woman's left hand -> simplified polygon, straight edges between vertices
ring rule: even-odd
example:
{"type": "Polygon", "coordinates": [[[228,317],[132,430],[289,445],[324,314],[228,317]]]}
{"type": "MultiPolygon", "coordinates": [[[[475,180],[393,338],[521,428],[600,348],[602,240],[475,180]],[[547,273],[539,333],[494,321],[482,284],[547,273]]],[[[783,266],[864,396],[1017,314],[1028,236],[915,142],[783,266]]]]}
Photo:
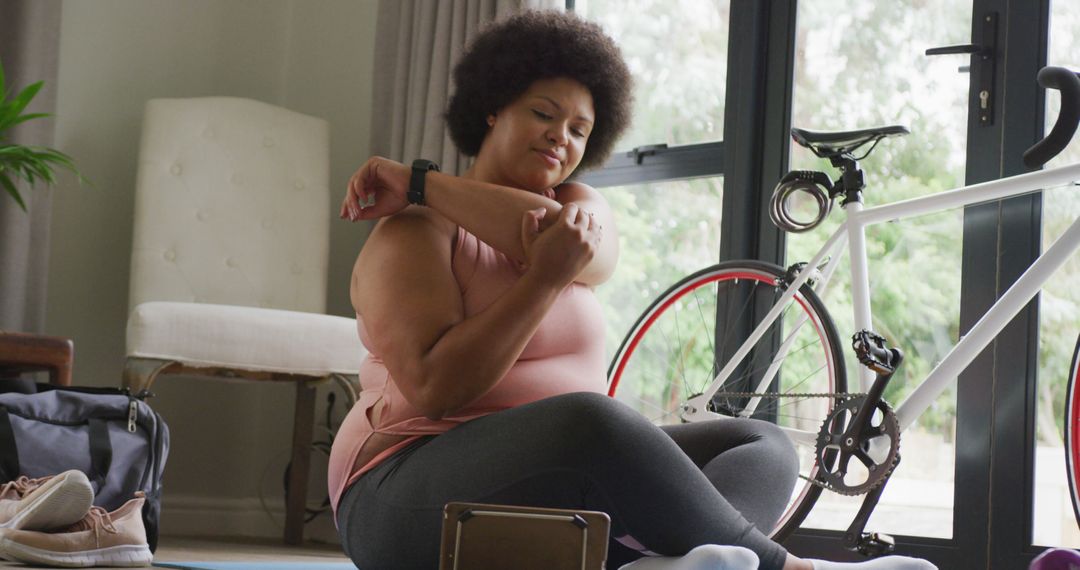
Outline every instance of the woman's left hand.
{"type": "Polygon", "coordinates": [[[343,219],[354,221],[375,219],[391,215],[403,209],[408,205],[407,194],[411,169],[404,164],[381,157],[376,156],[369,159],[350,179],[339,215],[343,219]]]}

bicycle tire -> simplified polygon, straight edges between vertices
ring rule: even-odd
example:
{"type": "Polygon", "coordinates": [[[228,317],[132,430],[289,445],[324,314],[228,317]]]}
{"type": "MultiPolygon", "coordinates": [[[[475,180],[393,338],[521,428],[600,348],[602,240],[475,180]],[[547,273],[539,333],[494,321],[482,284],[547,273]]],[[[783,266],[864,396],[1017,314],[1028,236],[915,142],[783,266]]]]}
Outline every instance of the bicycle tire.
{"type": "MultiPolygon", "coordinates": [[[[636,321],[621,343],[608,369],[608,394],[636,408],[656,424],[677,423],[678,405],[688,397],[702,392],[718,371],[712,356],[703,356],[697,344],[701,334],[711,338],[716,329],[717,305],[726,309],[726,318],[735,317],[735,322],[758,323],[751,306],[760,314],[782,293],[777,286],[786,271],[775,265],[758,261],[731,261],[710,266],[680,280],[652,302],[636,321]],[[705,290],[714,297],[711,307],[705,294],[704,309],[698,304],[698,316],[707,332],[682,339],[678,314],[684,309],[690,295],[697,304],[705,290]],[[667,354],[676,354],[674,373],[671,360],[662,365],[663,378],[657,383],[660,369],[645,361],[652,356],[664,357],[654,345],[654,338],[670,341],[670,315],[674,317],[677,340],[667,354]],[[681,383],[684,389],[679,399],[673,399],[675,383],[681,383]],[[726,301],[718,303],[721,293],[726,301]],[[712,310],[712,320],[705,314],[712,310]],[[660,398],[653,397],[658,388],[660,398]],[[731,300],[743,300],[732,305],[731,300]],[[740,305],[736,312],[730,308],[740,305]]],[[[754,416],[816,433],[839,398],[820,398],[810,405],[811,410],[797,415],[783,413],[782,406],[810,401],[803,398],[784,405],[779,402],[786,387],[796,386],[786,391],[839,393],[846,392],[847,384],[842,352],[834,323],[821,302],[809,285],[804,284],[789,307],[799,307],[795,314],[806,314],[813,327],[802,326],[793,342],[799,352],[789,352],[790,371],[786,360],[779,373],[780,381],[774,384],[777,405],[758,409],[754,416]],[[827,369],[812,372],[814,385],[800,379],[801,370],[813,369],[819,356],[827,369]],[[813,353],[802,352],[814,342],[820,343],[813,353]],[[785,384],[786,371],[793,382],[785,384]]],[[[818,477],[813,446],[796,446],[799,450],[801,482],[777,524],[768,535],[780,542],[801,525],[823,489],[810,482],[818,477]]],[[[732,374],[734,380],[744,381],[748,375],[759,373],[773,358],[772,354],[780,343],[776,324],[756,345],[764,350],[754,350],[740,374],[732,374]]],[[[729,391],[722,387],[714,399],[714,410],[732,416],[743,411],[747,397],[725,396],[729,391]]],[[[730,344],[725,333],[722,351],[730,344]]],[[[785,313],[776,323],[789,322],[785,313]]],[[[710,343],[715,354],[719,342],[710,343]]]]}
{"type": "Polygon", "coordinates": [[[1064,437],[1067,476],[1074,513],[1078,526],[1080,523],[1080,336],[1078,336],[1070,368],[1070,373],[1066,393],[1064,437]]]}

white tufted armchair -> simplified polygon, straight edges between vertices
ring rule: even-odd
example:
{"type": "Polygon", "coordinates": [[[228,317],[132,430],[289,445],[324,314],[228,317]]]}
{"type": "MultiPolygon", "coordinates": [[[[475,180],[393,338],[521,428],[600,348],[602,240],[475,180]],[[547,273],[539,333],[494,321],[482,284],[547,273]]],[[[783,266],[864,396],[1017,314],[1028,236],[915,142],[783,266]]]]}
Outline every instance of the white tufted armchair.
{"type": "Polygon", "coordinates": [[[160,374],[179,374],[250,380],[296,382],[296,398],[285,541],[295,545],[302,541],[315,401],[315,383],[338,380],[355,403],[358,367],[364,355],[354,319],[325,315],[330,213],[328,122],[253,100],[225,97],[185,99],[153,99],[146,104],[138,165],[124,385],[135,392],[147,389],[160,374]]]}

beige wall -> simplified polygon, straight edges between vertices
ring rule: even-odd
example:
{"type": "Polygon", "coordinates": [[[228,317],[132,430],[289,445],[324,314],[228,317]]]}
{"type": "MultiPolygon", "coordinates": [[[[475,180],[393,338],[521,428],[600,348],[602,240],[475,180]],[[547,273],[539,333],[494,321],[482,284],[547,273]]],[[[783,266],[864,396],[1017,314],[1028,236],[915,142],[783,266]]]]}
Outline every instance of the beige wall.
{"type": "MultiPolygon", "coordinates": [[[[74,338],[76,353],[74,379],[80,385],[119,385],[124,351],[135,176],[142,114],[146,100],[159,97],[235,96],[252,98],[329,120],[331,128],[331,185],[333,215],[327,312],[350,317],[347,278],[368,228],[336,219],[337,205],[348,178],[367,156],[376,9],[376,0],[65,0],[63,4],[55,147],[73,156],[81,171],[97,188],[78,188],[69,179],[54,193],[46,333],[74,338]]],[[[291,435],[292,387],[167,377],[154,387],[158,397],[149,402],[164,416],[172,431],[172,452],[167,463],[162,531],[168,533],[275,535],[279,532],[257,499],[262,491],[275,511],[281,507],[281,479],[291,435]]],[[[308,527],[315,537],[334,538],[327,518],[308,527]]],[[[325,497],[325,478],[316,476],[311,498],[325,497]]],[[[323,402],[330,388],[321,388],[318,399],[323,402]]],[[[325,463],[325,456],[314,456],[316,464],[325,463]]]]}

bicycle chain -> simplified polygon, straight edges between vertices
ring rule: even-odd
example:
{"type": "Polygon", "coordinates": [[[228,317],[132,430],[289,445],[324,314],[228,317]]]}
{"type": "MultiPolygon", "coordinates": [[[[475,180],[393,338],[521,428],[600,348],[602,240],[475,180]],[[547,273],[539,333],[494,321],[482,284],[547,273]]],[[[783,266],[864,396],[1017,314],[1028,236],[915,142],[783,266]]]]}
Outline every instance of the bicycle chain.
{"type": "Polygon", "coordinates": [[[775,399],[783,397],[785,398],[796,397],[809,398],[816,397],[848,399],[867,396],[867,393],[777,393],[773,392],[767,393],[739,392],[719,392],[714,396],[720,396],[738,398],[754,398],[754,397],[775,399]]]}

